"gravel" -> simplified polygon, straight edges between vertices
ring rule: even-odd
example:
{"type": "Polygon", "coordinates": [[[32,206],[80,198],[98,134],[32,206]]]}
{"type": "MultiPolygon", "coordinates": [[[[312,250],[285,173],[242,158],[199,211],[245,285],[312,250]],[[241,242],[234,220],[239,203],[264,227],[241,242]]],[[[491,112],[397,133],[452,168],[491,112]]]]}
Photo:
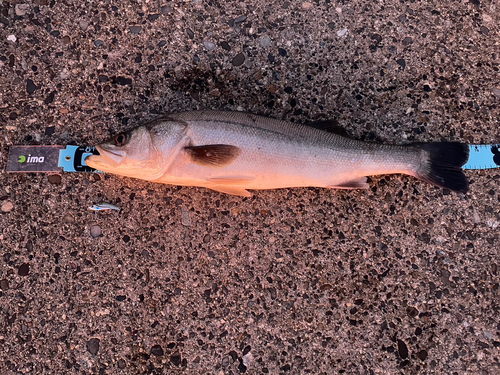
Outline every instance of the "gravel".
{"type": "MultiPolygon", "coordinates": [[[[165,373],[216,374],[366,374],[372,373],[499,374],[499,213],[498,170],[467,171],[471,191],[458,195],[402,175],[372,177],[368,191],[340,191],[310,188],[257,191],[252,198],[235,197],[204,189],[163,185],[103,174],[8,174],[1,172],[0,185],[0,373],[13,374],[147,374],[165,373]],[[91,212],[87,208],[97,202],[114,202],[121,212],[91,212]]],[[[3,3],[0,14],[3,42],[0,54],[0,159],[4,167],[10,145],[92,145],[166,113],[196,109],[242,110],[297,122],[333,120],[353,138],[394,144],[446,140],[480,144],[498,142],[499,92],[498,13],[485,1],[404,3],[392,0],[381,2],[263,1],[111,2],[44,1],[3,3]]]]}

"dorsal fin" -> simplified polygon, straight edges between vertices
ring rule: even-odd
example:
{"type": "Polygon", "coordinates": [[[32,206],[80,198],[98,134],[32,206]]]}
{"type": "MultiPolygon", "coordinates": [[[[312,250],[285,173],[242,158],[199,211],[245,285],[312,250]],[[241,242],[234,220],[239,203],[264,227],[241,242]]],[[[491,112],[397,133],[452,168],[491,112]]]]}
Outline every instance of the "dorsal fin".
{"type": "Polygon", "coordinates": [[[349,135],[343,127],[339,125],[338,121],[336,120],[321,120],[319,121],[314,122],[310,123],[307,123],[307,126],[315,128],[321,130],[325,131],[345,137],[350,137],[349,135]]]}

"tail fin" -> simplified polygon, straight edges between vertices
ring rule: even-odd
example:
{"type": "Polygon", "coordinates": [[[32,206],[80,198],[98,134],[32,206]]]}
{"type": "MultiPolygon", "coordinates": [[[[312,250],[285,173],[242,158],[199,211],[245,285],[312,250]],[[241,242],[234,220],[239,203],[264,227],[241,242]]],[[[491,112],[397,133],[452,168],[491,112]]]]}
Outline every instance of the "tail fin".
{"type": "Polygon", "coordinates": [[[424,143],[416,145],[423,151],[422,154],[423,157],[421,166],[417,172],[416,177],[420,179],[451,190],[465,193],[468,189],[468,182],[461,167],[468,161],[469,155],[469,149],[466,144],[450,142],[436,142],[432,143],[424,143]]]}

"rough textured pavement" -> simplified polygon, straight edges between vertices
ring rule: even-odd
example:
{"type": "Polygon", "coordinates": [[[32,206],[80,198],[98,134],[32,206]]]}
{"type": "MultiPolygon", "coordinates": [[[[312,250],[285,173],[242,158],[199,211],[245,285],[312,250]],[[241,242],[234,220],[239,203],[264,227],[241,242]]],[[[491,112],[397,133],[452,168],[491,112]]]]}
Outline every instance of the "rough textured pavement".
{"type": "Polygon", "coordinates": [[[500,94],[499,3],[489,0],[444,2],[366,1],[188,1],[183,2],[39,0],[0,2],[0,159],[0,373],[5,374],[188,374],[499,374],[499,171],[468,171],[471,187],[467,194],[455,194],[403,176],[373,177],[369,191],[336,191],[304,189],[259,192],[252,198],[231,197],[203,189],[165,186],[108,175],[6,175],[4,168],[10,144],[96,144],[111,135],[168,112],[195,109],[243,110],[298,122],[334,118],[354,137],[391,143],[443,140],[483,143],[499,142],[500,94]],[[92,213],[86,207],[104,201],[121,206],[122,212],[92,213]]]}

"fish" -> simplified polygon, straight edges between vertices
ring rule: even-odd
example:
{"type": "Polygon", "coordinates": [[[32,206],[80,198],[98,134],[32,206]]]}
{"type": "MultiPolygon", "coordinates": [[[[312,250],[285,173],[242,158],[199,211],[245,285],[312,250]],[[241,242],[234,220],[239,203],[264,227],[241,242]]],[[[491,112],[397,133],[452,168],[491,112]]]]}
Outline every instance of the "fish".
{"type": "Polygon", "coordinates": [[[468,189],[468,181],[461,168],[468,161],[469,151],[468,145],[457,142],[438,142],[397,145],[359,141],[318,127],[294,123],[244,112],[201,110],[166,115],[126,132],[118,134],[96,147],[100,155],[91,155],[84,160],[87,165],[100,171],[165,184],[208,188],[223,193],[246,197],[252,196],[251,190],[260,190],[305,187],[317,187],[331,189],[368,189],[367,176],[391,174],[405,174],[449,190],[465,193],[468,189]]]}

